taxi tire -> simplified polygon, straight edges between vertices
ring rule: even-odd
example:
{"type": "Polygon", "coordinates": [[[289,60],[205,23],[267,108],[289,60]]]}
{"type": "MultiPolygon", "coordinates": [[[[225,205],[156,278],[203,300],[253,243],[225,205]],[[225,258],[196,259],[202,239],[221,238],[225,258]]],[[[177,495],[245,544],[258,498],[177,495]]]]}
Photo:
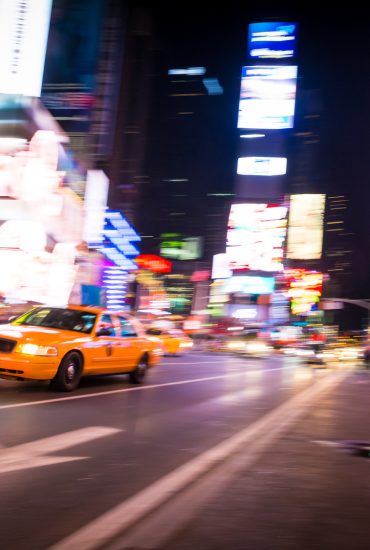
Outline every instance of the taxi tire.
{"type": "Polygon", "coordinates": [[[66,354],[62,360],[55,376],[50,382],[50,388],[55,391],[59,391],[68,392],[76,389],[80,381],[82,373],[82,362],[80,354],[72,351],[66,354]]]}
{"type": "Polygon", "coordinates": [[[148,361],[147,357],[143,356],[139,361],[139,362],[135,369],[129,373],[129,377],[131,382],[134,384],[141,384],[144,380],[148,367],[148,361]]]}

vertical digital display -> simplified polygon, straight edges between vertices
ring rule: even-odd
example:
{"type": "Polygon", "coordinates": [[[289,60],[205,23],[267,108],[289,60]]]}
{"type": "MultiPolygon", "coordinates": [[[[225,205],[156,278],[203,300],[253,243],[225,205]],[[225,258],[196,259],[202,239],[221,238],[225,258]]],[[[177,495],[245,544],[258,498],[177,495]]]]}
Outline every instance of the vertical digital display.
{"type": "Polygon", "coordinates": [[[320,259],[322,254],[323,232],[323,226],[325,203],[325,194],[298,194],[296,195],[291,195],[287,246],[287,258],[307,260],[312,259],[320,259]]]}
{"type": "Polygon", "coordinates": [[[9,94],[16,94],[33,97],[40,97],[44,66],[45,56],[49,27],[52,0],[0,0],[0,38],[1,42],[0,53],[0,70],[1,74],[0,93],[9,94]]]}
{"type": "Polygon", "coordinates": [[[283,256],[287,225],[287,207],[270,204],[241,203],[232,205],[229,218],[227,234],[227,245],[226,252],[231,270],[251,270],[271,272],[278,272],[283,270],[283,256]]]}
{"type": "Polygon", "coordinates": [[[241,85],[238,119],[238,128],[245,129],[284,129],[293,128],[295,107],[297,72],[297,66],[272,66],[263,65],[259,66],[242,66],[241,85]]]}

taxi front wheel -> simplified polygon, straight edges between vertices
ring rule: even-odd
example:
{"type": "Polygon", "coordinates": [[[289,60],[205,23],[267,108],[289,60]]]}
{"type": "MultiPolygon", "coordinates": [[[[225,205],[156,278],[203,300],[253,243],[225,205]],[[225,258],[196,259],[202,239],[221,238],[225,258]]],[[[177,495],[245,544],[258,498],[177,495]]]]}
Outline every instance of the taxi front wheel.
{"type": "Polygon", "coordinates": [[[129,373],[130,381],[135,384],[141,384],[143,381],[145,377],[147,371],[148,365],[147,359],[146,357],[142,357],[139,362],[135,369],[131,372],[129,373]]]}
{"type": "Polygon", "coordinates": [[[80,381],[82,370],[82,363],[80,355],[76,352],[69,352],[62,360],[58,369],[57,373],[50,383],[51,390],[68,392],[76,389],[80,381]]]}

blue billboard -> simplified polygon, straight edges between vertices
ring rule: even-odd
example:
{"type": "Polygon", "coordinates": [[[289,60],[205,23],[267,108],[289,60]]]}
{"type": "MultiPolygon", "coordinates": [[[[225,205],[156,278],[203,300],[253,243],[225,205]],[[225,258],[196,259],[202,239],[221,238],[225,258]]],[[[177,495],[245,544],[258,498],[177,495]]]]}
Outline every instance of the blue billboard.
{"type": "Polygon", "coordinates": [[[284,22],[263,22],[259,23],[253,23],[249,25],[248,40],[248,57],[255,59],[278,59],[293,58],[296,54],[297,32],[297,24],[284,22]]]}

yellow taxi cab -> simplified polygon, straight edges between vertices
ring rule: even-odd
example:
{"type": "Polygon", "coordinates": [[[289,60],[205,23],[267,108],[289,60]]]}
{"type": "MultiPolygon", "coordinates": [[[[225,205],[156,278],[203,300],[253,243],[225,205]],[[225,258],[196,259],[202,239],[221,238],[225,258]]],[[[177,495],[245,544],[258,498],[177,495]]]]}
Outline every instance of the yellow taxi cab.
{"type": "Polygon", "coordinates": [[[49,380],[51,389],[58,391],[72,391],[77,387],[83,375],[117,374],[128,373],[131,381],[136,384],[142,383],[148,369],[157,364],[163,353],[158,341],[149,338],[139,321],[125,312],[113,312],[97,307],[69,305],[65,307],[53,307],[43,306],[34,308],[7,324],[0,325],[0,377],[15,380],[49,380]]]}
{"type": "Polygon", "coordinates": [[[162,343],[163,349],[165,355],[178,355],[183,352],[188,351],[193,347],[193,340],[185,333],[181,329],[173,328],[165,328],[153,326],[147,329],[146,332],[148,335],[157,337],[160,341],[162,343]]]}

